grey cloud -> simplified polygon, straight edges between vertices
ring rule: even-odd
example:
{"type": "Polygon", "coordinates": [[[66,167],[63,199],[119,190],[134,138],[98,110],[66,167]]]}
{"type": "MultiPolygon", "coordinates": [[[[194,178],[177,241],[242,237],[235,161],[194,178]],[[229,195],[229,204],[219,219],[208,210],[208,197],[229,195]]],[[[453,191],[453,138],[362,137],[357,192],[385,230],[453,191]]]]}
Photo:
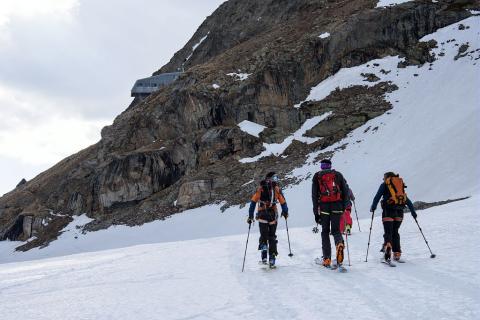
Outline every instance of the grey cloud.
{"type": "Polygon", "coordinates": [[[199,1],[195,0],[173,1],[82,0],[75,10],[73,23],[67,23],[54,17],[39,17],[27,20],[17,18],[12,20],[7,27],[13,40],[12,45],[0,48],[0,83],[8,87],[37,93],[57,101],[62,107],[62,112],[75,111],[88,118],[112,118],[125,109],[130,101],[129,92],[134,80],[149,75],[167,62],[176,50],[180,49],[206,17],[224,1],[220,0],[199,1]]]}

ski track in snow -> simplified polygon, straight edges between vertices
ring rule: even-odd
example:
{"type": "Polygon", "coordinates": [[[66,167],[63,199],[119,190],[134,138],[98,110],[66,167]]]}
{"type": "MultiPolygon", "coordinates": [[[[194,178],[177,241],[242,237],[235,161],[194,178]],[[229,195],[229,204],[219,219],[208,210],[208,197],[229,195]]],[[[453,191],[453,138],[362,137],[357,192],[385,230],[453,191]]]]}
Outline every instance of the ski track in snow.
{"type": "Polygon", "coordinates": [[[390,269],[379,262],[381,254],[377,251],[383,241],[381,219],[377,216],[374,222],[368,263],[364,262],[370,219],[361,220],[362,233],[358,233],[356,225],[349,242],[351,265],[345,275],[314,264],[314,258],[321,255],[320,234],[313,234],[310,228],[291,228],[290,233],[293,257],[287,257],[288,247],[285,231],[278,231],[279,248],[278,269],[272,270],[259,265],[257,224],[253,228],[248,247],[245,272],[241,272],[245,235],[146,245],[26,262],[0,264],[0,307],[3,319],[180,319],[288,319],[336,318],[348,315],[360,319],[476,319],[479,315],[478,299],[480,280],[476,267],[480,264],[476,243],[471,240],[471,226],[477,218],[479,197],[421,211],[418,219],[437,258],[429,259],[430,254],[412,218],[407,214],[401,229],[402,246],[406,263],[390,269]],[[452,211],[457,219],[452,225],[452,211]]]}

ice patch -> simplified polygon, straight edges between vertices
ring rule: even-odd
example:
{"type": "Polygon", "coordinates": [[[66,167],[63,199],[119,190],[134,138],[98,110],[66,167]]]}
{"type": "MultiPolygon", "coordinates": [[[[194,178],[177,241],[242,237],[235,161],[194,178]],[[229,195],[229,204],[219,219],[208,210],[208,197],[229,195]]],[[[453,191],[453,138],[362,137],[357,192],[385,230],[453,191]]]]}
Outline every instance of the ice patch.
{"type": "Polygon", "coordinates": [[[302,126],[298,130],[288,137],[282,142],[277,144],[271,144],[263,143],[264,151],[258,155],[254,157],[249,158],[245,158],[238,160],[242,163],[249,163],[254,162],[264,157],[272,155],[278,156],[282,154],[291,143],[295,140],[309,144],[317,141],[322,138],[303,137],[307,131],[311,129],[319,123],[329,117],[333,112],[328,112],[320,116],[316,116],[310,119],[306,120],[302,126]]]}
{"type": "Polygon", "coordinates": [[[262,125],[246,120],[244,120],[238,124],[241,130],[253,136],[258,137],[259,137],[259,135],[266,127],[262,125]]]}

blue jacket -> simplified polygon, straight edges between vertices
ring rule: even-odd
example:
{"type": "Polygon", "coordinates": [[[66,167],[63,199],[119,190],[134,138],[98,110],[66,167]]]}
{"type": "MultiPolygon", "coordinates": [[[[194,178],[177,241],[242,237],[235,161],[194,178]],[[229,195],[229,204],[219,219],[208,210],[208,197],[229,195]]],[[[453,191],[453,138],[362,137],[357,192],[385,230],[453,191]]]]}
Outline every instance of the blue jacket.
{"type": "MultiPolygon", "coordinates": [[[[382,183],[379,188],[373,200],[373,202],[371,206],[371,211],[372,211],[376,210],[378,203],[382,197],[383,195],[383,200],[381,201],[386,202],[390,197],[390,193],[387,188],[385,184],[386,183],[382,183]]],[[[406,204],[412,214],[416,214],[414,207],[412,203],[408,198],[407,196],[406,204]]]]}

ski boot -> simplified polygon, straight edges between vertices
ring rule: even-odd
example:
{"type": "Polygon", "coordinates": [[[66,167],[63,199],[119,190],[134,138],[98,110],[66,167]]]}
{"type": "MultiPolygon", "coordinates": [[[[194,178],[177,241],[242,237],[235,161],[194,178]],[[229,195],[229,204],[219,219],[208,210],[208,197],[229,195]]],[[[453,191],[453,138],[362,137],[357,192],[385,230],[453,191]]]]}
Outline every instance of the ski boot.
{"type": "Polygon", "coordinates": [[[273,257],[270,257],[269,262],[269,267],[272,269],[276,268],[275,263],[275,256],[271,256],[273,257]]]}
{"type": "Polygon", "coordinates": [[[390,242],[388,242],[385,244],[384,253],[384,258],[387,263],[391,262],[391,258],[392,248],[390,242]]]}
{"type": "Polygon", "coordinates": [[[344,258],[344,254],[343,249],[344,251],[344,246],[343,242],[341,242],[336,245],[336,253],[337,265],[340,266],[342,265],[344,258]]]}
{"type": "Polygon", "coordinates": [[[261,250],[261,261],[263,264],[267,264],[267,254],[268,246],[266,244],[262,244],[264,245],[261,245],[259,249],[261,250]]]}
{"type": "Polygon", "coordinates": [[[396,262],[400,263],[404,263],[405,261],[401,259],[401,252],[394,252],[393,255],[393,260],[396,262]]]}
{"type": "Polygon", "coordinates": [[[327,268],[331,268],[331,259],[329,258],[323,258],[323,262],[322,263],[323,267],[327,268]]]}

